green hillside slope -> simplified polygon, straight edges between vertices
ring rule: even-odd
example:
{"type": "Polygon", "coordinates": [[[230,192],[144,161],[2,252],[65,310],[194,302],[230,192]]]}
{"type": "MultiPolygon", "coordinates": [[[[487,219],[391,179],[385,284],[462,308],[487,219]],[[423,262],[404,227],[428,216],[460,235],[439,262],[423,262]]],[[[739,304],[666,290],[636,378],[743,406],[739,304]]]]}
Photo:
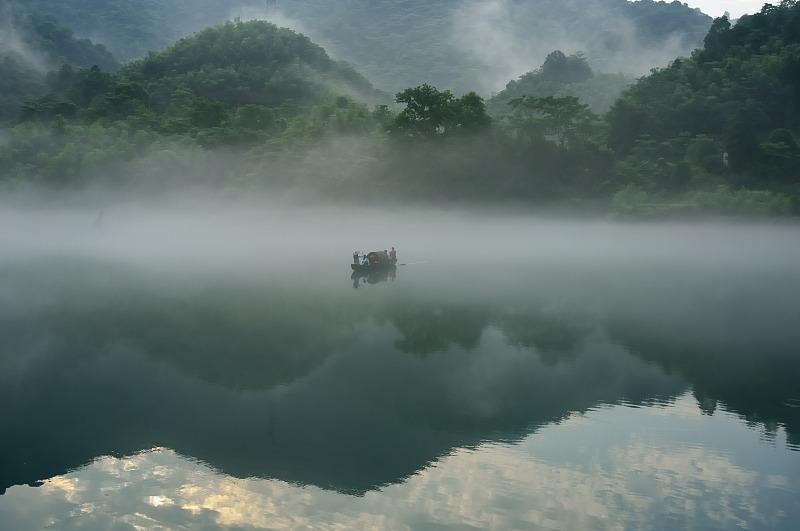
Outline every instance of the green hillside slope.
{"type": "Polygon", "coordinates": [[[717,19],[705,40],[705,47],[688,59],[681,59],[641,80],[629,89],[609,112],[609,143],[621,158],[627,157],[624,168],[631,176],[644,183],[695,178],[712,179],[722,177],[736,185],[796,185],[800,180],[800,154],[795,137],[800,131],[800,5],[793,1],[784,1],[781,6],[767,6],[758,14],[744,17],[733,27],[726,18],[717,19]],[[691,163],[698,171],[686,173],[685,163],[691,163]]]}
{"type": "Polygon", "coordinates": [[[333,106],[319,115],[324,119],[346,121],[354,116],[368,113],[364,103],[387,103],[389,96],[374,89],[368,81],[348,65],[332,60],[323,49],[304,36],[262,21],[228,23],[208,29],[181,40],[163,52],[153,52],[143,59],[130,63],[114,74],[95,68],[79,71],[63,69],[51,80],[56,92],[26,105],[21,113],[28,121],[49,121],[57,117],[84,122],[109,122],[125,121],[129,124],[167,134],[190,134],[206,143],[250,143],[279,135],[300,122],[312,120],[316,106],[333,106]]]}
{"type": "Polygon", "coordinates": [[[6,9],[3,13],[7,18],[0,26],[0,123],[15,118],[22,102],[40,95],[47,91],[46,75],[48,71],[67,65],[84,68],[96,65],[108,70],[115,70],[119,65],[104,46],[95,44],[86,39],[76,39],[71,30],[61,26],[52,18],[31,14],[19,9],[6,9]]]}

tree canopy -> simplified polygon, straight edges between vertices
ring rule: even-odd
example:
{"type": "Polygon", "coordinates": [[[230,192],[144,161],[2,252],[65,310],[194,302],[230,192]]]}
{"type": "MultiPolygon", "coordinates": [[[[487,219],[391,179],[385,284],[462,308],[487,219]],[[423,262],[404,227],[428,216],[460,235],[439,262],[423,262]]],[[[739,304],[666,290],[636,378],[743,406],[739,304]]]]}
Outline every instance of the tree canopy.
{"type": "Polygon", "coordinates": [[[800,213],[800,122],[800,4],[785,1],[732,24],[725,18],[714,21],[702,48],[634,82],[603,115],[604,107],[588,96],[607,79],[594,73],[583,54],[550,53],[540,68],[514,81],[488,104],[475,92],[458,93],[423,82],[398,92],[393,105],[351,66],[334,60],[308,38],[265,22],[230,22],[202,31],[112,72],[97,66],[78,68],[66,64],[46,77],[48,94],[23,104],[20,124],[4,136],[0,149],[3,182],[36,180],[56,185],[78,185],[93,176],[143,176],[160,183],[180,174],[201,175],[223,184],[305,186],[327,196],[431,201],[505,201],[607,208],[624,215],[665,215],[697,210],[764,215],[800,213]]]}
{"type": "Polygon", "coordinates": [[[168,134],[189,133],[209,143],[250,143],[291,130],[291,122],[304,129],[308,121],[343,124],[352,120],[358,121],[369,114],[366,107],[355,102],[377,102],[386,97],[349,66],[330,59],[324,50],[302,35],[264,22],[237,22],[217,26],[181,40],[170,48],[129,64],[116,73],[108,73],[97,67],[81,70],[64,67],[52,77],[53,94],[26,104],[22,112],[27,120],[50,120],[58,115],[90,122],[126,120],[168,134]],[[328,109],[326,116],[316,116],[322,109],[328,109]],[[309,111],[317,105],[318,111],[309,111]]]}
{"type": "Polygon", "coordinates": [[[705,40],[705,47],[697,51],[689,58],[676,60],[666,68],[657,70],[634,85],[615,103],[608,115],[609,143],[621,158],[629,157],[628,164],[641,166],[640,175],[651,174],[647,181],[657,186],[659,172],[642,166],[646,159],[662,160],[665,165],[680,165],[699,142],[709,154],[713,146],[721,161],[724,153],[730,172],[725,172],[722,164],[706,165],[706,170],[715,170],[702,177],[708,180],[718,179],[733,185],[753,185],[766,182],[796,184],[800,176],[788,159],[798,163],[793,134],[800,128],[800,6],[793,0],[784,0],[779,6],[766,5],[759,13],[742,17],[734,26],[724,17],[715,21],[705,40]]]}
{"type": "Polygon", "coordinates": [[[489,125],[490,119],[486,113],[483,99],[474,92],[469,93],[458,99],[449,91],[440,91],[434,87],[425,84],[414,88],[409,88],[397,94],[396,102],[405,106],[396,118],[394,123],[390,129],[394,132],[407,137],[429,138],[483,130],[489,125]]]}
{"type": "Polygon", "coordinates": [[[0,122],[6,122],[17,117],[20,106],[25,100],[41,95],[47,91],[47,71],[66,65],[84,68],[96,65],[108,70],[115,70],[119,65],[105,47],[85,39],[77,39],[70,30],[61,26],[52,18],[30,13],[20,8],[7,8],[3,14],[8,16],[4,27],[0,27],[0,122]]]}

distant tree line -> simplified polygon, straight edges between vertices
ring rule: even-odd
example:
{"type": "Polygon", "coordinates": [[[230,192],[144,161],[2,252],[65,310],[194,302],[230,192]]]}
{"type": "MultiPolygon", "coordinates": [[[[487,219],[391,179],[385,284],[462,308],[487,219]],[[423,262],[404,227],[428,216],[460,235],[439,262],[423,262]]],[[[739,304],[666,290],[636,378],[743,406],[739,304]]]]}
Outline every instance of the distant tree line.
{"type": "Polygon", "coordinates": [[[19,124],[0,148],[5,181],[37,180],[65,185],[108,164],[132,159],[146,165],[153,150],[191,158],[220,149],[241,154],[220,172],[252,184],[274,181],[266,169],[280,167],[287,183],[294,180],[343,197],[392,197],[428,201],[508,201],[579,206],[607,205],[622,214],[653,215],[708,210],[723,213],[785,214],[800,211],[800,150],[796,139],[800,117],[800,4],[788,0],[731,24],[726,18],[716,19],[701,50],[637,81],[602,115],[576,96],[561,90],[596,78],[583,56],[553,52],[540,69],[515,82],[488,104],[473,91],[460,96],[425,84],[399,92],[392,102],[348,65],[334,61],[307,38],[264,22],[234,22],[206,30],[112,73],[98,67],[79,69],[66,65],[48,78],[50,94],[22,106],[19,124]],[[321,159],[315,161],[307,152],[314,149],[321,159]]]}

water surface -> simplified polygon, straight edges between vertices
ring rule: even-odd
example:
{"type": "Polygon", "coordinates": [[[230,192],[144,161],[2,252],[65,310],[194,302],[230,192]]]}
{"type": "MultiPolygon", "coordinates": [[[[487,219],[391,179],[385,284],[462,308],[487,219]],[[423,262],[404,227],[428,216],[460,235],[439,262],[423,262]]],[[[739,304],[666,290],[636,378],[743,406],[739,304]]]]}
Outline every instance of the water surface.
{"type": "Polygon", "coordinates": [[[800,232],[793,225],[599,223],[421,213],[410,216],[381,213],[157,210],[145,214],[131,207],[103,213],[1,211],[0,346],[0,523],[7,529],[248,529],[252,528],[501,529],[796,529],[800,524],[800,267],[800,232]],[[353,247],[384,248],[396,244],[403,264],[393,276],[351,279],[347,264],[353,247]]]}

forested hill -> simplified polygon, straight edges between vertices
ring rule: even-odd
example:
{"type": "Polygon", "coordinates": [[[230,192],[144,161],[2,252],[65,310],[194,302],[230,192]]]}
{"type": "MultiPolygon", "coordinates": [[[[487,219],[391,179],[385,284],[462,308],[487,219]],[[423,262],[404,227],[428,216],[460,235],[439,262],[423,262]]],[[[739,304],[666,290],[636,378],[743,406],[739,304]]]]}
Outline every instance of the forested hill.
{"type": "Polygon", "coordinates": [[[606,112],[628,86],[634,83],[634,77],[621,74],[597,74],[590,66],[586,57],[580,53],[568,56],[560,51],[555,51],[548,55],[541,68],[527,73],[516,80],[510,81],[504,90],[487,101],[487,107],[492,116],[500,116],[512,113],[511,100],[525,96],[545,97],[550,96],[564,97],[569,96],[575,97],[589,106],[592,111],[599,113],[606,112]]]}
{"type": "Polygon", "coordinates": [[[597,72],[641,74],[689,52],[700,44],[712,20],[679,2],[614,0],[226,0],[26,0],[32,10],[54,16],[80,34],[87,35],[107,44],[117,57],[128,59],[145,56],[146,51],[164,48],[178,38],[227,19],[264,17],[308,35],[336,58],[351,63],[381,89],[395,91],[423,82],[461,92],[475,89],[487,95],[502,88],[506,82],[542,63],[548,53],[557,48],[567,53],[586,52],[597,72]]]}
{"type": "MultiPolygon", "coordinates": [[[[77,187],[86,182],[163,183],[180,176],[226,186],[306,193],[326,199],[488,203],[508,200],[585,208],[605,204],[621,214],[667,215],[700,212],[766,215],[800,213],[800,4],[788,0],[731,24],[725,17],[714,21],[701,49],[636,81],[605,114],[599,114],[566,90],[595,83],[598,77],[583,56],[552,51],[540,69],[512,83],[502,95],[510,112],[490,117],[483,98],[473,91],[463,96],[422,83],[396,94],[397,108],[366,105],[382,97],[355,69],[334,60],[306,37],[263,21],[230,22],[198,33],[111,74],[98,68],[77,71],[65,67],[50,79],[54,93],[24,105],[21,124],[6,133],[0,145],[0,183],[36,182],[77,187]]],[[[489,106],[505,103],[498,96],[489,106]]]]}
{"type": "Polygon", "coordinates": [[[183,39],[164,51],[151,53],[145,58],[128,64],[114,75],[96,67],[80,71],[65,68],[52,78],[53,93],[27,103],[21,111],[25,121],[47,122],[64,119],[81,123],[126,123],[140,129],[148,129],[161,134],[188,134],[204,144],[250,145],[293,131],[297,137],[326,126],[320,123],[310,124],[317,118],[325,122],[333,120],[344,127],[369,113],[365,104],[389,103],[390,97],[376,89],[349,65],[332,60],[323,49],[304,36],[263,21],[237,21],[210,28],[183,39]]]}
{"type": "Polygon", "coordinates": [[[797,184],[800,176],[800,153],[794,136],[800,129],[800,5],[793,0],[777,6],[766,5],[759,14],[742,17],[733,27],[726,17],[717,19],[706,38],[704,47],[689,58],[676,60],[670,66],[642,79],[627,91],[608,114],[610,145],[623,160],[623,168],[631,178],[643,183],[691,178],[680,165],[689,160],[710,175],[724,175],[736,185],[797,184]]]}
{"type": "Polygon", "coordinates": [[[263,21],[231,22],[207,29],[181,40],[163,52],[151,53],[144,59],[132,63],[124,68],[121,74],[127,80],[142,83],[147,90],[154,94],[166,89],[183,88],[190,90],[194,96],[233,105],[252,104],[274,106],[290,103],[303,105],[317,102],[327,95],[343,95],[368,103],[386,102],[388,96],[376,90],[369,81],[345,63],[332,60],[325,50],[301,34],[263,21]]]}
{"type": "Polygon", "coordinates": [[[71,29],[61,26],[54,18],[16,9],[3,11],[4,16],[10,17],[0,27],[3,36],[0,40],[0,47],[5,55],[17,56],[20,60],[24,58],[35,62],[39,61],[43,67],[61,66],[59,64],[68,64],[78,67],[88,67],[97,65],[105,69],[114,69],[119,66],[113,55],[101,44],[96,44],[89,40],[76,38],[71,29]]]}
{"type": "Polygon", "coordinates": [[[96,65],[109,70],[113,70],[119,67],[113,56],[101,45],[95,44],[86,39],[76,39],[71,30],[61,26],[52,18],[31,14],[21,9],[7,7],[0,12],[5,19],[0,24],[0,122],[14,118],[23,100],[35,97],[46,91],[46,75],[48,71],[67,65],[81,68],[96,65]]]}
{"type": "Polygon", "coordinates": [[[539,65],[552,50],[559,49],[567,53],[585,52],[598,72],[643,74],[652,67],[665,65],[676,56],[687,54],[700,45],[712,19],[678,2],[610,0],[469,0],[369,0],[277,0],[278,21],[293,23],[335,55],[349,61],[381,88],[396,90],[423,82],[458,92],[476,90],[487,95],[502,88],[506,82],[539,65]]]}

